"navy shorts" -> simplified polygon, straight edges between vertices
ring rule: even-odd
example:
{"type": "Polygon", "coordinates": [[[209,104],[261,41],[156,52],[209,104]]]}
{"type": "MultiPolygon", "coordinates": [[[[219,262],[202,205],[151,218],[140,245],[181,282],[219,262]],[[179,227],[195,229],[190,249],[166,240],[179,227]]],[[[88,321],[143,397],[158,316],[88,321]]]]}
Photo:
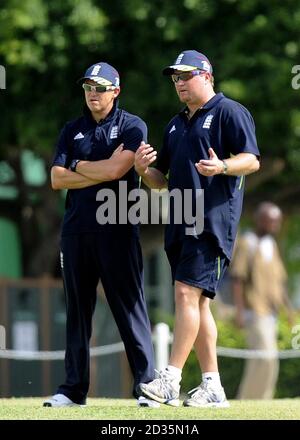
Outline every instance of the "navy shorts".
{"type": "Polygon", "coordinates": [[[173,284],[176,280],[203,290],[203,295],[213,299],[229,264],[229,260],[218,246],[216,241],[213,235],[207,233],[203,233],[197,238],[190,236],[186,236],[183,241],[175,243],[165,250],[171,267],[173,284]]]}

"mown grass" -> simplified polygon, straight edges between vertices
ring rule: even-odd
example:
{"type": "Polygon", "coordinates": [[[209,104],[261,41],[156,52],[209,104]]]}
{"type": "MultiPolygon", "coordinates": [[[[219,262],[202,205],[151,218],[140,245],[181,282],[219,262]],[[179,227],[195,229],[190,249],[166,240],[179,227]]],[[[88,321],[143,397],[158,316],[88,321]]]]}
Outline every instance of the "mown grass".
{"type": "Polygon", "coordinates": [[[88,406],[83,408],[62,408],[58,409],[42,407],[42,398],[11,398],[9,399],[0,399],[0,420],[300,420],[300,399],[285,399],[265,401],[231,401],[231,408],[221,409],[214,409],[186,408],[184,407],[174,408],[162,404],[159,409],[143,408],[137,408],[135,400],[123,399],[104,399],[92,398],[88,399],[88,406]]]}

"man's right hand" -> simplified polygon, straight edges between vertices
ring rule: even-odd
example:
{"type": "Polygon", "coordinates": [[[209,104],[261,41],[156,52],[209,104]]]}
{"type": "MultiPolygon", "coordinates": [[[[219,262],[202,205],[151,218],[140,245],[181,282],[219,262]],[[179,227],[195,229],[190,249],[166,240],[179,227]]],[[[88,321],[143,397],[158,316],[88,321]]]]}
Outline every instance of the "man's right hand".
{"type": "Polygon", "coordinates": [[[136,172],[141,176],[143,176],[147,174],[149,165],[155,161],[157,156],[157,153],[151,145],[144,142],[141,142],[140,146],[137,150],[135,154],[135,164],[134,164],[136,172]]]}

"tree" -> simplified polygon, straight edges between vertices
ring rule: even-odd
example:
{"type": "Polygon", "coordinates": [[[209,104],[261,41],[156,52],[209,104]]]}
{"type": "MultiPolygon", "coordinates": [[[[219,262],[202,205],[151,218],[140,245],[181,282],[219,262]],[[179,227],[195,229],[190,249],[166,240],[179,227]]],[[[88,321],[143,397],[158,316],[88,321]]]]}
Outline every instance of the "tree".
{"type": "Polygon", "coordinates": [[[0,213],[15,221],[19,226],[23,243],[24,275],[36,275],[44,271],[53,273],[56,259],[58,229],[61,216],[58,207],[62,200],[49,188],[49,181],[36,188],[26,182],[21,161],[23,151],[29,150],[43,158],[47,172],[59,130],[67,119],[71,119],[77,115],[82,105],[82,97],[75,82],[89,64],[106,59],[120,71],[122,84],[121,103],[130,111],[137,113],[148,122],[150,142],[159,148],[162,137],[163,128],[169,119],[180,107],[170,82],[161,76],[161,69],[175,59],[181,50],[195,48],[207,55],[213,63],[217,88],[248,107],[255,117],[259,143],[263,158],[261,171],[249,179],[247,202],[251,204],[263,198],[271,199],[289,209],[300,210],[293,201],[300,191],[298,176],[300,165],[300,116],[298,100],[299,91],[292,89],[292,67],[299,63],[300,4],[295,0],[261,2],[257,0],[174,0],[168,3],[161,0],[113,0],[109,2],[92,0],[54,0],[47,2],[40,0],[6,0],[0,12],[0,64],[6,67],[7,89],[1,92],[1,140],[0,161],[10,168],[9,178],[0,171],[0,179],[5,185],[13,184],[19,189],[16,199],[8,201],[0,200],[0,213]]]}

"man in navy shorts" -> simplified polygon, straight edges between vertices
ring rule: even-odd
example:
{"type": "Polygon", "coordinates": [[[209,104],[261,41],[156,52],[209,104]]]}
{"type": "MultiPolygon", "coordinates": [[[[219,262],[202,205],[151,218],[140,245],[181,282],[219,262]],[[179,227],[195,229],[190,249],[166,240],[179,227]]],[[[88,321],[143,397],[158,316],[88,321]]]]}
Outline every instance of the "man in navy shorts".
{"type": "Polygon", "coordinates": [[[218,286],[229,264],[242,208],[245,179],[245,175],[255,172],[259,169],[259,152],[256,139],[254,122],[248,110],[239,103],[227,98],[221,93],[215,93],[211,64],[206,56],[194,50],[188,50],[181,53],[173,64],[164,69],[163,74],[171,77],[180,100],[186,107],[168,123],[165,132],[163,146],[159,153],[156,168],[148,166],[156,160],[156,151],[148,144],[142,143],[136,153],[135,168],[147,186],[154,189],[168,188],[171,194],[172,190],[191,190],[196,200],[197,191],[203,190],[204,207],[202,232],[196,227],[193,234],[186,234],[187,226],[184,221],[179,224],[175,220],[178,213],[173,211],[177,208],[170,197],[170,220],[165,232],[165,248],[170,264],[175,285],[175,315],[174,338],[169,364],[160,374],[158,378],[147,384],[140,384],[140,393],[159,402],[175,406],[179,406],[180,385],[182,369],[194,345],[202,372],[202,383],[190,392],[183,405],[195,407],[228,407],[228,403],[219,377],[216,350],[217,331],[214,319],[210,310],[210,300],[214,298],[218,286]]]}
{"type": "Polygon", "coordinates": [[[84,115],[75,120],[67,123],[60,134],[51,171],[52,188],[56,190],[67,189],[66,206],[62,229],[60,259],[66,297],[67,319],[66,329],[65,382],[59,386],[56,394],[44,402],[44,406],[57,407],[84,405],[89,387],[90,375],[89,343],[92,330],[92,318],[96,302],[96,289],[100,279],[108,302],[124,343],[129,363],[134,377],[133,394],[138,400],[138,406],[160,406],[157,402],[137,395],[137,387],[140,382],[148,382],[154,380],[154,360],[150,326],[143,289],[143,264],[140,246],[138,225],[118,221],[106,222],[101,217],[101,201],[105,199],[99,194],[113,194],[119,207],[119,197],[122,203],[122,197],[119,193],[120,182],[127,185],[128,192],[138,187],[138,177],[133,167],[135,153],[141,142],[147,139],[147,125],[138,117],[118,107],[118,97],[120,92],[119,75],[115,68],[102,61],[89,67],[78,83],[82,86],[85,98],[84,115]]]}

